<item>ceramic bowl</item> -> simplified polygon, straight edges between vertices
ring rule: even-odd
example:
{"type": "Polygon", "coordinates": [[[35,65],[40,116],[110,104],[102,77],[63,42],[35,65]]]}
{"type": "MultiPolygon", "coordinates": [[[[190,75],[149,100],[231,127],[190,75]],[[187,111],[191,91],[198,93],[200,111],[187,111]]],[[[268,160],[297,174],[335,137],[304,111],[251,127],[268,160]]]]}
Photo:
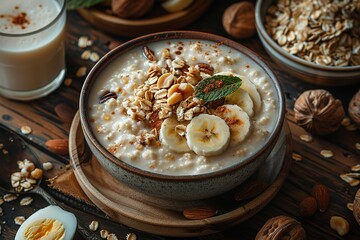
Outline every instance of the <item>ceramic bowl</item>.
{"type": "Polygon", "coordinates": [[[284,98],[282,90],[274,74],[264,62],[261,58],[243,46],[235,42],[225,38],[207,33],[181,31],[179,32],[165,32],[148,35],[127,42],[108,53],[98,62],[90,72],[87,77],[82,88],[80,98],[80,119],[85,138],[91,150],[103,167],[118,180],[146,194],[154,195],[159,197],[180,200],[191,200],[208,198],[222,193],[231,189],[242,183],[257,170],[268,156],[272,150],[279,137],[284,122],[285,108],[284,98]],[[263,70],[268,77],[270,83],[274,85],[277,105],[275,127],[259,150],[242,161],[231,166],[213,172],[195,175],[188,175],[176,176],[159,174],[140,169],[130,165],[112,155],[108,150],[99,143],[90,125],[88,101],[91,90],[96,81],[101,81],[98,77],[101,72],[108,67],[111,62],[135,48],[162,40],[169,40],[172,39],[190,39],[205,40],[223,44],[247,56],[257,65],[263,70]]]}
{"type": "Polygon", "coordinates": [[[331,66],[325,66],[310,62],[289,53],[278,45],[265,30],[264,21],[267,9],[277,1],[258,0],[256,4],[255,14],[257,33],[266,51],[274,61],[288,73],[300,79],[314,84],[326,86],[338,86],[355,84],[360,82],[360,66],[339,67],[331,66]]]}

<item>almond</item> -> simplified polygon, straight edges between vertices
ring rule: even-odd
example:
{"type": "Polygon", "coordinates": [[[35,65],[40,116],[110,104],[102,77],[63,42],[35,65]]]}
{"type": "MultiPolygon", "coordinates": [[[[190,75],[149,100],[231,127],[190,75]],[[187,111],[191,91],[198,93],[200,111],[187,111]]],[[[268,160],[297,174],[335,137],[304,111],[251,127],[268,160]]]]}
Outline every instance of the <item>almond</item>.
{"type": "Polygon", "coordinates": [[[195,208],[191,208],[183,210],[183,215],[188,219],[194,220],[198,220],[207,218],[215,216],[217,214],[218,210],[214,208],[210,207],[193,207],[195,208]]]}
{"type": "Polygon", "coordinates": [[[329,206],[330,196],[328,188],[324,185],[322,184],[318,184],[313,187],[312,194],[316,200],[320,212],[325,212],[328,208],[329,206]]]}
{"type": "Polygon", "coordinates": [[[317,202],[315,198],[311,196],[304,198],[301,202],[299,206],[299,210],[301,215],[304,216],[311,216],[316,213],[317,209],[317,202]]]}
{"type": "Polygon", "coordinates": [[[72,120],[76,112],[74,108],[64,103],[59,103],[61,104],[57,104],[54,109],[55,111],[55,112],[63,122],[68,123],[72,122],[72,120]]]}
{"type": "Polygon", "coordinates": [[[48,149],[53,152],[62,155],[67,155],[69,152],[69,144],[67,139],[51,139],[53,140],[48,140],[45,144],[48,149]]]}

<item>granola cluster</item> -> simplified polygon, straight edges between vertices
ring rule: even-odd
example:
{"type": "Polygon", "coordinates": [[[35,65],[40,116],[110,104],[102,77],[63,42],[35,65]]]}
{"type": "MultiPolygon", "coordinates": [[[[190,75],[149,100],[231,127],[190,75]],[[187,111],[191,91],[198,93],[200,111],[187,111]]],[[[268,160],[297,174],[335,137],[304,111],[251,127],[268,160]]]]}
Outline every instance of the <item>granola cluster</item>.
{"type": "MultiPolygon", "coordinates": [[[[189,121],[194,117],[202,113],[209,113],[211,106],[198,98],[194,97],[194,89],[199,81],[214,74],[214,70],[212,66],[206,63],[199,63],[195,65],[189,66],[183,57],[177,55],[174,59],[170,54],[169,49],[164,49],[160,61],[157,60],[150,48],[144,47],[144,54],[153,65],[148,69],[145,81],[134,90],[134,94],[125,100],[122,104],[124,109],[124,113],[136,120],[141,121],[146,121],[152,130],[142,135],[140,142],[145,145],[150,145],[152,141],[158,139],[158,130],[160,129],[162,121],[174,115],[179,122],[189,121]]],[[[180,135],[185,126],[180,124],[178,128],[180,135]]]]}

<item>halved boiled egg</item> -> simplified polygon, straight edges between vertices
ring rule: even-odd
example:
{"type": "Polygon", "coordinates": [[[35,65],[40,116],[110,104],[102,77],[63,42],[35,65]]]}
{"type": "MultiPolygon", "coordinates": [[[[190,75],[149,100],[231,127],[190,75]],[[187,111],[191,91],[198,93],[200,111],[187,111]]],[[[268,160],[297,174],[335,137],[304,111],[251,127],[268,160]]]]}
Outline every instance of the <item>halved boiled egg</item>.
{"type": "Polygon", "coordinates": [[[15,239],[16,240],[69,240],[73,239],[77,225],[77,221],[75,215],[66,211],[62,210],[59,206],[51,206],[41,209],[37,211],[28,218],[21,226],[17,232],[15,239]]]}

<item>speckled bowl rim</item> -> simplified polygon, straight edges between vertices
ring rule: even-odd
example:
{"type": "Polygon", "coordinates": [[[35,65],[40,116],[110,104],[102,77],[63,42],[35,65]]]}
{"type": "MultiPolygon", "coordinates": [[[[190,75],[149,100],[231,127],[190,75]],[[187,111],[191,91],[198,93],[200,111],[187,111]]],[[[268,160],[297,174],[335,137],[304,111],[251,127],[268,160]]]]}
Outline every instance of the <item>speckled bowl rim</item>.
{"type": "Polygon", "coordinates": [[[83,131],[87,136],[92,145],[105,157],[114,164],[134,174],[153,179],[165,181],[201,181],[228,174],[237,170],[255,161],[267,149],[273,147],[280,133],[285,117],[285,100],[283,91],[281,86],[272,70],[267,66],[262,58],[247,48],[240,44],[224,37],[208,33],[191,31],[166,31],[142,36],[129,41],[110,51],[99,60],[91,70],[86,78],[80,93],[79,109],[80,113],[80,118],[83,131]],[[119,57],[123,54],[137,47],[154,42],[164,40],[172,40],[175,39],[189,39],[210,41],[223,44],[240,52],[248,57],[264,70],[273,83],[275,88],[275,92],[278,96],[278,118],[275,124],[274,130],[267,139],[259,151],[254,154],[250,157],[237,164],[234,164],[218,171],[208,173],[193,175],[176,175],[176,176],[161,174],[147,171],[128,164],[112,155],[107,149],[100,144],[93,133],[88,120],[88,96],[95,81],[100,73],[115,59],[119,57]]]}
{"type": "Polygon", "coordinates": [[[256,4],[255,11],[255,21],[258,34],[261,35],[271,48],[286,58],[301,65],[304,65],[311,68],[324,71],[341,72],[346,72],[359,71],[360,69],[360,65],[358,66],[337,67],[333,66],[325,66],[310,62],[303,59],[299,57],[297,57],[289,53],[278,45],[270,36],[265,29],[263,22],[263,17],[265,17],[261,15],[261,12],[263,5],[266,1],[264,0],[258,0],[256,4]]]}

